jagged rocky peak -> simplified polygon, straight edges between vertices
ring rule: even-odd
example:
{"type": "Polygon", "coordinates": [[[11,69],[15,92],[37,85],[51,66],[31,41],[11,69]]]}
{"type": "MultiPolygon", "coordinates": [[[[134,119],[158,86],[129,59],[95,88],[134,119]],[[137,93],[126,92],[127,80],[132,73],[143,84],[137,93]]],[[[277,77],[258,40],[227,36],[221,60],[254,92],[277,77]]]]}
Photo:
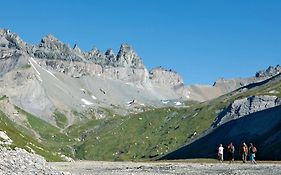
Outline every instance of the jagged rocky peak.
{"type": "Polygon", "coordinates": [[[106,56],[114,56],[115,58],[115,55],[113,51],[113,49],[109,48],[105,53],[106,56]]]}
{"type": "Polygon", "coordinates": [[[105,56],[108,60],[110,62],[114,62],[112,63],[116,62],[116,57],[112,49],[111,48],[109,49],[105,52],[105,56]]]}
{"type": "Polygon", "coordinates": [[[85,59],[89,62],[95,63],[100,65],[104,64],[105,56],[100,50],[95,47],[93,48],[92,48],[90,52],[86,53],[85,54],[85,59]]]}
{"type": "Polygon", "coordinates": [[[96,56],[97,55],[102,54],[100,50],[95,47],[94,48],[93,47],[89,53],[88,51],[88,57],[96,56]]]}
{"type": "Polygon", "coordinates": [[[85,54],[78,46],[76,43],[73,48],[73,51],[77,54],[81,56],[84,56],[85,54]]]}
{"type": "Polygon", "coordinates": [[[52,35],[48,35],[42,38],[41,42],[38,47],[35,48],[33,53],[34,57],[41,58],[41,59],[66,60],[83,61],[84,54],[77,46],[74,49],[62,42],[58,39],[52,35]]]}
{"type": "Polygon", "coordinates": [[[0,36],[6,35],[10,34],[10,30],[6,29],[0,29],[0,36]]]}
{"type": "Polygon", "coordinates": [[[143,62],[142,60],[133,49],[130,45],[126,44],[122,44],[118,53],[116,57],[117,65],[118,66],[130,67],[134,68],[138,68],[143,69],[145,67],[143,62]]]}
{"type": "Polygon", "coordinates": [[[98,64],[103,67],[120,67],[138,69],[144,69],[145,67],[143,62],[134,50],[127,44],[122,44],[119,51],[117,55],[115,55],[112,49],[108,49],[104,54],[99,50],[97,48],[93,48],[90,52],[84,52],[76,45],[73,47],[71,47],[50,34],[42,38],[40,43],[37,45],[29,45],[22,41],[19,36],[13,33],[6,29],[0,29],[0,49],[3,50],[11,51],[11,49],[18,51],[21,53],[25,53],[33,57],[41,59],[57,60],[76,61],[88,63],[93,63],[98,64]]]}
{"type": "Polygon", "coordinates": [[[54,50],[65,50],[66,48],[71,49],[68,46],[52,35],[50,34],[42,38],[41,43],[40,42],[39,47],[43,47],[54,50]]]}
{"type": "Polygon", "coordinates": [[[160,67],[155,68],[153,69],[149,72],[149,76],[152,81],[153,82],[159,84],[174,86],[182,85],[184,84],[183,80],[180,75],[176,72],[170,69],[169,70],[164,68],[160,66],[160,67]]]}
{"type": "Polygon", "coordinates": [[[279,65],[278,65],[274,67],[273,66],[269,66],[266,70],[262,70],[257,72],[256,75],[257,78],[264,77],[269,77],[274,76],[280,73],[281,73],[281,66],[279,65]]]}
{"type": "Polygon", "coordinates": [[[11,30],[5,29],[0,29],[0,47],[5,48],[12,48],[20,50],[25,50],[27,46],[27,44],[16,34],[9,31],[11,30]]]}

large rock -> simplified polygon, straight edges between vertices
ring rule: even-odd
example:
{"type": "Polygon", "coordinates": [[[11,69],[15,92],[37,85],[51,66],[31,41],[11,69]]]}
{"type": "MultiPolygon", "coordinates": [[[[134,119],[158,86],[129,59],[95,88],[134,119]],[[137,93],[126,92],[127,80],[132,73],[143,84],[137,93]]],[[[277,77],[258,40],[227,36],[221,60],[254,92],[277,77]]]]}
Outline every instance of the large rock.
{"type": "Polygon", "coordinates": [[[217,117],[215,121],[213,126],[217,127],[217,126],[232,120],[237,119],[244,116],[260,111],[277,106],[281,104],[281,102],[279,98],[275,96],[270,96],[267,95],[263,96],[253,96],[246,98],[236,100],[225,110],[217,117]]]}

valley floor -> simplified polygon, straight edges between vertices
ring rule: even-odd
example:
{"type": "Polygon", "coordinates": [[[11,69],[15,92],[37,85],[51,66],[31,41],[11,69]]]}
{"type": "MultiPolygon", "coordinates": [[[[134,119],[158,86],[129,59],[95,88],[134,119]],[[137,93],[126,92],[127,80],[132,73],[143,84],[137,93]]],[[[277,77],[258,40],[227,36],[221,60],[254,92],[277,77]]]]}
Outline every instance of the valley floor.
{"type": "Polygon", "coordinates": [[[185,175],[183,174],[192,175],[199,175],[203,174],[216,175],[238,175],[242,174],[247,175],[256,175],[260,174],[267,175],[281,175],[281,164],[276,162],[259,162],[256,164],[252,164],[248,163],[244,164],[240,162],[236,162],[232,164],[227,163],[229,162],[221,163],[200,163],[178,162],[115,162],[93,161],[78,161],[71,163],[65,162],[61,162],[49,163],[54,169],[70,173],[76,175],[172,175],[185,175]]]}

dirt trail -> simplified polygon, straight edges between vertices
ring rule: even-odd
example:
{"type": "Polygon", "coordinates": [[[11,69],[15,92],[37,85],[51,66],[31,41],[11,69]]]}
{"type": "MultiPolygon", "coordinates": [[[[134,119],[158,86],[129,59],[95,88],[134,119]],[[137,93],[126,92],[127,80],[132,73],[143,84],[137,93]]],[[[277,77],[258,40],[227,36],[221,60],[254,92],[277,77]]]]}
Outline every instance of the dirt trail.
{"type": "Polygon", "coordinates": [[[139,163],[131,162],[113,162],[91,161],[79,161],[72,163],[63,162],[49,163],[53,168],[76,175],[172,175],[182,175],[186,174],[191,175],[199,175],[203,174],[216,175],[261,175],[259,174],[268,175],[281,175],[281,164],[271,163],[246,164],[238,163],[231,164],[225,163],[197,163],[175,162],[137,162],[139,163]]]}

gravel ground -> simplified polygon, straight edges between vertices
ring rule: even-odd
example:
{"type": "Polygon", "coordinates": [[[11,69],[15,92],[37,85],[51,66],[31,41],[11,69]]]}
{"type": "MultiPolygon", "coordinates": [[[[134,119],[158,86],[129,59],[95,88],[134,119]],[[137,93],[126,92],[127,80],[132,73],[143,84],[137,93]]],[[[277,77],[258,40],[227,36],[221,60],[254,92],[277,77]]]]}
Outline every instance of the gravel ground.
{"type": "Polygon", "coordinates": [[[265,163],[251,164],[249,163],[243,164],[239,162],[233,164],[223,163],[197,163],[175,162],[137,162],[139,163],[131,162],[122,162],[82,161],[73,162],[72,163],[64,162],[49,163],[54,169],[70,173],[76,175],[172,175],[170,174],[178,175],[182,175],[186,174],[191,175],[199,175],[203,174],[214,175],[259,175],[281,175],[281,164],[273,163],[265,163]]]}

